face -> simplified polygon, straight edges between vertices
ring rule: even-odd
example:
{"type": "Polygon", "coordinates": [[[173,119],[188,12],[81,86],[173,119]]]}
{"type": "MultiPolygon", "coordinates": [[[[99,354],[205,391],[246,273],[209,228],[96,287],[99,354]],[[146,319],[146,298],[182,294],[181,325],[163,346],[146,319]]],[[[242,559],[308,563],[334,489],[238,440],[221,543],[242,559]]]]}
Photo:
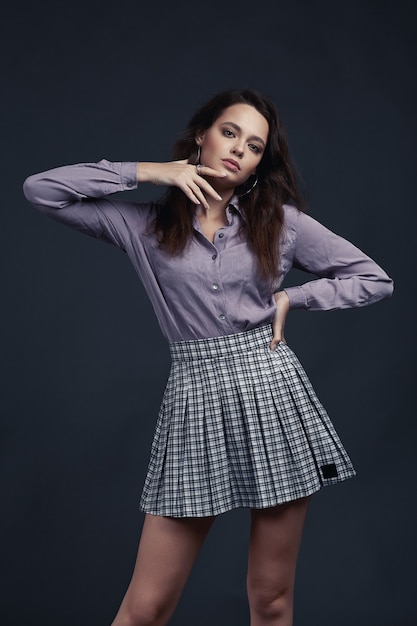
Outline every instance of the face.
{"type": "Polygon", "coordinates": [[[235,104],[225,109],[209,129],[196,137],[197,144],[201,146],[201,152],[200,163],[228,174],[224,181],[229,186],[236,187],[245,182],[251,175],[256,173],[256,168],[262,158],[267,143],[269,127],[266,119],[253,106],[245,104],[235,104]]]}

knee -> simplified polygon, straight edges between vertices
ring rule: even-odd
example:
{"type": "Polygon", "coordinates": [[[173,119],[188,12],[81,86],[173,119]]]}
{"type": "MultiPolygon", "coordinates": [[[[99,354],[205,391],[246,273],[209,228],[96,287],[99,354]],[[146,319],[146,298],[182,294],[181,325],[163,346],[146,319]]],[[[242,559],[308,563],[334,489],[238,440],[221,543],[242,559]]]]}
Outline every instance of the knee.
{"type": "Polygon", "coordinates": [[[277,623],[277,620],[285,620],[290,618],[292,614],[292,606],[293,590],[291,585],[263,580],[248,580],[247,589],[251,613],[264,623],[277,623]]]}
{"type": "Polygon", "coordinates": [[[169,608],[165,605],[149,598],[147,599],[142,598],[139,602],[138,600],[135,601],[125,602],[121,609],[116,622],[117,626],[164,626],[168,621],[170,613],[169,608]]]}
{"type": "Polygon", "coordinates": [[[150,605],[144,605],[133,607],[129,613],[129,626],[152,626],[161,625],[165,622],[161,621],[163,615],[163,611],[157,606],[149,604],[150,605]]]}

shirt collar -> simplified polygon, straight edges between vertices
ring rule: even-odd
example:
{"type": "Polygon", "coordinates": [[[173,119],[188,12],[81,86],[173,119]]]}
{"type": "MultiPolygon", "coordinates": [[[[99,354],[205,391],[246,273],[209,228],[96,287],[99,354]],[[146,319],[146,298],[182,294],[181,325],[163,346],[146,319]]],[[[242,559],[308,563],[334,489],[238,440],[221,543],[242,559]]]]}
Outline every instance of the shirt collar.
{"type": "MultiPolygon", "coordinates": [[[[230,200],[226,208],[226,214],[229,225],[231,224],[233,220],[228,209],[232,208],[233,210],[231,213],[233,217],[234,211],[238,213],[241,219],[244,219],[244,215],[240,207],[239,202],[238,195],[234,194],[230,200]]],[[[201,232],[199,224],[196,213],[198,206],[199,205],[195,205],[194,212],[194,228],[201,232]]]]}
{"type": "Polygon", "coordinates": [[[244,220],[244,214],[239,204],[239,199],[237,195],[235,194],[231,199],[228,206],[230,207],[230,206],[234,208],[239,214],[242,220],[243,218],[244,220]]]}

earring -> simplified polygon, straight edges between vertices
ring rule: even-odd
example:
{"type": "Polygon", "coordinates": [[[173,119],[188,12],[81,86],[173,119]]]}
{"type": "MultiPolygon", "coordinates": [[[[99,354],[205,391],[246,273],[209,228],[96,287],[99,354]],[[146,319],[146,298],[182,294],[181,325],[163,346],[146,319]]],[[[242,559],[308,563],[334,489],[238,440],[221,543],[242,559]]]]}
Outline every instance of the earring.
{"type": "Polygon", "coordinates": [[[258,181],[258,177],[256,173],[255,175],[255,180],[251,187],[246,191],[242,194],[239,194],[238,197],[240,198],[249,194],[254,188],[257,185],[258,181]]]}

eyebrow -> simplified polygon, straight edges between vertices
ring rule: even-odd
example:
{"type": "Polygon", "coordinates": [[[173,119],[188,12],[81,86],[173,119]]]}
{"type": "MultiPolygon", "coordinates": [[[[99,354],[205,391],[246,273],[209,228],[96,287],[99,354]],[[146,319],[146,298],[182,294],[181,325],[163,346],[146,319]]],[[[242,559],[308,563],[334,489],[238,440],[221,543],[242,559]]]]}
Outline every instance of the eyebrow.
{"type": "MultiPolygon", "coordinates": [[[[242,130],[240,126],[232,122],[224,122],[220,125],[228,125],[232,127],[239,132],[242,130]]],[[[261,137],[254,135],[249,138],[249,139],[258,141],[259,142],[265,147],[265,145],[266,145],[264,141],[261,137]]]]}

